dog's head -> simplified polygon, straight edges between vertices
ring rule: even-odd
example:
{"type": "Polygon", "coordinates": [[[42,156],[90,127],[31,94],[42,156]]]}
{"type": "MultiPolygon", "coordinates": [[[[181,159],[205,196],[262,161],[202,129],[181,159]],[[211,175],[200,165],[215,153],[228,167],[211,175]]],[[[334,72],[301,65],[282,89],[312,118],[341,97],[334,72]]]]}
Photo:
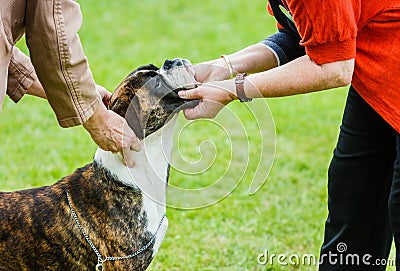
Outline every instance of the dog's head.
{"type": "MultiPolygon", "coordinates": [[[[177,94],[178,90],[173,90],[166,82],[165,77],[160,74],[159,68],[151,64],[147,64],[138,68],[128,75],[115,90],[109,102],[109,108],[126,119],[129,125],[140,139],[142,139],[161,128],[168,120],[172,115],[185,108],[193,107],[198,104],[198,101],[190,101],[181,99],[177,94]]],[[[163,66],[163,71],[173,69],[185,63],[177,61],[168,61],[163,66]]]]}

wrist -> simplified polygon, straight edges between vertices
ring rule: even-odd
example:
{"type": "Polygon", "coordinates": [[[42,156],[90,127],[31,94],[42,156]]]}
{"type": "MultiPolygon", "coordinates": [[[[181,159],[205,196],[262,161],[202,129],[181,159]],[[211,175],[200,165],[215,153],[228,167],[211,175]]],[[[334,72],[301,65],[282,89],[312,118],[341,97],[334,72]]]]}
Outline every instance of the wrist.
{"type": "Polygon", "coordinates": [[[217,82],[214,83],[215,86],[225,91],[229,97],[227,100],[227,103],[234,100],[239,100],[242,102],[249,102],[253,99],[248,97],[245,90],[249,87],[249,83],[246,79],[247,74],[237,74],[235,78],[223,81],[217,82]]]}
{"type": "Polygon", "coordinates": [[[235,70],[234,70],[231,62],[229,57],[227,56],[229,55],[223,55],[219,58],[223,59],[228,70],[229,74],[228,78],[230,79],[234,78],[235,74],[235,70]]]}
{"type": "Polygon", "coordinates": [[[32,85],[27,89],[27,94],[42,98],[47,99],[46,94],[39,80],[38,79],[34,81],[33,81],[32,85]]]}
{"type": "Polygon", "coordinates": [[[220,81],[230,79],[230,73],[225,61],[221,58],[216,59],[194,65],[195,75],[196,80],[199,82],[205,82],[220,81]]]}
{"type": "Polygon", "coordinates": [[[245,79],[247,75],[246,73],[238,73],[235,78],[235,85],[236,95],[238,99],[242,102],[248,102],[252,101],[252,98],[248,98],[244,90],[245,84],[245,79]]]}
{"type": "Polygon", "coordinates": [[[224,104],[227,104],[232,101],[237,100],[238,98],[236,94],[235,84],[235,80],[233,79],[228,79],[228,80],[212,82],[211,84],[212,86],[225,92],[225,98],[220,101],[224,104]]]}
{"type": "Polygon", "coordinates": [[[100,103],[100,104],[93,114],[87,121],[83,123],[83,127],[88,131],[90,131],[94,129],[98,129],[99,125],[100,125],[104,123],[106,118],[107,118],[108,111],[103,103],[100,103]]]}
{"type": "Polygon", "coordinates": [[[221,80],[227,80],[232,79],[235,73],[235,72],[228,57],[225,55],[224,55],[219,58],[215,60],[216,66],[220,68],[216,71],[216,72],[220,73],[222,76],[221,80]]]}
{"type": "Polygon", "coordinates": [[[229,88],[227,88],[228,93],[231,99],[231,101],[238,100],[238,95],[237,97],[236,89],[235,78],[230,79],[225,81],[228,82],[229,86],[229,88]]]}

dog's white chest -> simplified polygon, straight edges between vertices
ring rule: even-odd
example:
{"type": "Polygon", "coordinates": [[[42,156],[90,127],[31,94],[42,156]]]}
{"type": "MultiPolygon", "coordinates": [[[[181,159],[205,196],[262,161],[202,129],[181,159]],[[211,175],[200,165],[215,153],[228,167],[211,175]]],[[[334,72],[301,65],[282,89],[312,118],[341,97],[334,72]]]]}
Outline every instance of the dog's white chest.
{"type": "Polygon", "coordinates": [[[132,152],[135,163],[135,167],[131,169],[127,168],[122,162],[122,156],[119,154],[114,154],[98,149],[95,156],[95,160],[111,171],[124,184],[141,190],[143,198],[143,210],[146,214],[148,221],[146,230],[156,235],[154,247],[153,255],[157,252],[165,235],[168,224],[167,218],[162,219],[166,212],[166,193],[168,174],[169,161],[171,156],[174,126],[176,122],[176,116],[161,129],[145,138],[142,143],[142,150],[139,152],[132,152]]]}

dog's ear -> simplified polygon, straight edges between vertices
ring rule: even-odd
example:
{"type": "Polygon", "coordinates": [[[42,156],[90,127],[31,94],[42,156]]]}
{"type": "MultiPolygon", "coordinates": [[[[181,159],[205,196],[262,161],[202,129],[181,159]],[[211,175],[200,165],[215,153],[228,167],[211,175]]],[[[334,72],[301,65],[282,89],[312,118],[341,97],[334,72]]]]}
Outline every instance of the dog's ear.
{"type": "Polygon", "coordinates": [[[136,89],[135,90],[129,82],[129,81],[124,80],[114,91],[109,101],[108,108],[123,117],[124,117],[128,108],[130,103],[135,95],[136,89]]]}
{"type": "Polygon", "coordinates": [[[135,95],[137,90],[147,81],[149,77],[153,77],[159,74],[156,72],[160,69],[152,64],[148,64],[139,67],[129,74],[117,87],[114,91],[110,99],[108,108],[111,110],[124,117],[130,103],[135,95]],[[141,71],[149,71],[142,74],[140,77],[136,75],[141,71]]]}
{"type": "Polygon", "coordinates": [[[158,67],[157,67],[152,64],[147,64],[149,65],[145,65],[141,66],[130,73],[117,88],[116,90],[118,90],[124,82],[125,83],[131,87],[133,89],[138,89],[142,87],[149,79],[158,75],[158,67]]]}
{"type": "Polygon", "coordinates": [[[158,71],[159,69],[158,67],[152,64],[146,64],[148,65],[144,65],[137,68],[133,73],[136,71],[145,70],[151,70],[158,71]]]}

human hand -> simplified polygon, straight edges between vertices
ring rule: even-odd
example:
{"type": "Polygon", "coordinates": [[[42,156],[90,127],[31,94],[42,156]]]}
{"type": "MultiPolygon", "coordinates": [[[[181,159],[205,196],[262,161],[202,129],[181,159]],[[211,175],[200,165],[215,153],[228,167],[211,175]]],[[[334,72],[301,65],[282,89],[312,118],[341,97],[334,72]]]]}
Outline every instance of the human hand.
{"type": "Polygon", "coordinates": [[[112,94],[105,88],[101,86],[96,84],[96,88],[100,95],[102,99],[102,101],[106,108],[108,108],[108,104],[112,94]]]}
{"type": "Polygon", "coordinates": [[[227,81],[222,81],[210,83],[204,83],[197,86],[199,87],[189,90],[179,91],[178,94],[181,98],[186,99],[199,99],[200,101],[196,107],[192,108],[185,109],[184,112],[185,118],[191,120],[201,118],[214,118],[223,107],[229,103],[237,98],[235,92],[232,90],[236,88],[233,80],[225,80],[227,81]]]}
{"type": "Polygon", "coordinates": [[[222,58],[218,58],[220,59],[217,59],[205,62],[199,63],[193,66],[195,71],[195,77],[198,82],[206,82],[219,81],[229,79],[230,75],[230,72],[228,67],[224,59],[222,58]]]}
{"type": "Polygon", "coordinates": [[[43,87],[38,79],[36,79],[32,84],[27,91],[27,94],[35,96],[40,98],[47,99],[46,93],[45,92],[43,88],[43,87]]]}
{"type": "Polygon", "coordinates": [[[102,149],[106,151],[117,152],[121,152],[123,158],[123,162],[129,167],[134,167],[135,164],[132,157],[131,150],[136,151],[141,151],[141,143],[124,118],[123,118],[114,112],[106,109],[105,106],[101,105],[90,119],[83,124],[84,128],[88,131],[95,143],[102,149]]]}

